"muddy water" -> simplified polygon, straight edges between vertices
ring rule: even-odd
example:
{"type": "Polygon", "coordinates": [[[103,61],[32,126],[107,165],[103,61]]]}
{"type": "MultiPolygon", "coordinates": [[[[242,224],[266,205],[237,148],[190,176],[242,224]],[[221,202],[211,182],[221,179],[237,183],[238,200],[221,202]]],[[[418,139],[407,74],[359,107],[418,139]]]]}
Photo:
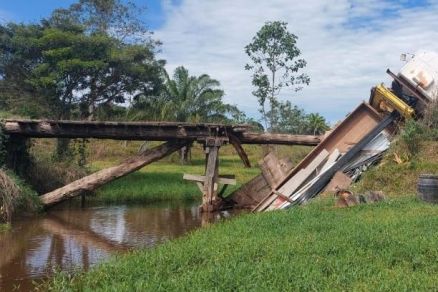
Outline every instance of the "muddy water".
{"type": "Polygon", "coordinates": [[[194,204],[130,206],[125,205],[109,206],[89,206],[83,207],[71,205],[65,205],[37,218],[18,219],[13,224],[11,230],[0,234],[0,291],[9,291],[14,290],[29,291],[37,283],[49,277],[55,269],[69,272],[79,269],[86,269],[106,259],[111,255],[118,252],[124,252],[134,248],[151,247],[168,240],[182,235],[201,226],[215,221],[220,218],[229,217],[228,213],[224,212],[206,217],[197,210],[198,202],[194,204]]]}

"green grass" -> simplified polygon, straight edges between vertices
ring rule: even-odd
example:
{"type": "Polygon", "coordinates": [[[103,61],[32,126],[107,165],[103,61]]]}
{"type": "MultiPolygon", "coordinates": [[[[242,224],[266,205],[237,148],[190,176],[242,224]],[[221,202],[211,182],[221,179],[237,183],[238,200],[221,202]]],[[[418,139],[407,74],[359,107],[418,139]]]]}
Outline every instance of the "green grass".
{"type": "Polygon", "coordinates": [[[438,142],[429,141],[423,142],[417,151],[416,156],[408,158],[403,147],[395,141],[381,163],[377,166],[366,172],[361,180],[353,187],[353,191],[358,192],[362,192],[370,190],[380,190],[392,197],[403,195],[416,195],[417,180],[420,174],[430,173],[438,175],[438,157],[437,152],[438,146],[438,142]],[[397,163],[394,159],[396,154],[403,159],[401,164],[397,163]]]}
{"type": "Polygon", "coordinates": [[[272,291],[319,290],[347,290],[382,291],[437,290],[436,275],[438,271],[438,250],[436,246],[438,239],[438,206],[425,204],[411,197],[401,197],[386,202],[343,209],[334,208],[332,199],[318,199],[311,204],[291,210],[243,215],[232,220],[199,230],[190,235],[148,250],[138,250],[128,255],[116,257],[92,270],[71,279],[64,275],[59,275],[49,284],[53,290],[72,291],[272,291]]]}
{"type": "MultiPolygon", "coordinates": [[[[89,199],[96,202],[113,203],[145,202],[145,203],[174,200],[187,201],[199,200],[201,197],[201,193],[195,183],[183,180],[183,173],[203,175],[205,167],[204,155],[199,146],[193,150],[193,158],[190,164],[186,165],[181,165],[178,161],[177,154],[171,157],[147,166],[141,170],[108,184],[97,190],[95,195],[89,199]]],[[[248,147],[248,151],[253,167],[245,169],[239,157],[235,155],[230,147],[225,147],[221,150],[219,171],[221,175],[227,174],[231,174],[236,176],[237,185],[228,187],[225,195],[229,194],[246,182],[260,173],[257,163],[261,156],[260,147],[248,147]]],[[[287,156],[293,158],[295,162],[302,158],[312,148],[306,147],[284,147],[279,149],[279,157],[287,156]]],[[[92,162],[90,166],[92,171],[116,165],[118,160],[108,158],[92,162]]]]}
{"type": "Polygon", "coordinates": [[[10,229],[10,224],[8,224],[0,223],[0,233],[6,231],[10,229]]]}
{"type": "MultiPolygon", "coordinates": [[[[112,182],[104,186],[98,190],[91,200],[108,203],[125,202],[152,202],[174,200],[178,200],[187,201],[201,199],[201,193],[195,183],[183,180],[183,173],[198,174],[203,174],[204,168],[204,161],[200,160],[193,160],[190,165],[183,165],[166,161],[152,164],[138,171],[118,180],[112,182]]],[[[238,185],[229,187],[227,194],[234,190],[243,183],[249,180],[260,172],[258,168],[244,169],[237,157],[222,157],[220,165],[220,174],[235,174],[238,185]]],[[[92,166],[100,169],[111,165],[109,162],[96,162],[92,166]]]]}

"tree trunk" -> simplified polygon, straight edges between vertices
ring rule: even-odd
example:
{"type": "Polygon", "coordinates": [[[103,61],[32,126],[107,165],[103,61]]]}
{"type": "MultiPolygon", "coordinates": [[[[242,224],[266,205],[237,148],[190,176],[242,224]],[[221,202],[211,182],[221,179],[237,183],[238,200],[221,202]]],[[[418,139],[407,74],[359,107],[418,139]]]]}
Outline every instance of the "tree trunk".
{"type": "Polygon", "coordinates": [[[187,142],[167,142],[145,152],[141,155],[137,156],[126,161],[119,165],[99,171],[83,178],[75,181],[63,187],[43,195],[40,198],[44,206],[48,207],[63,201],[77,196],[86,191],[92,191],[101,186],[109,182],[133,172],[143,167],[168,155],[186,145],[187,142]]]}

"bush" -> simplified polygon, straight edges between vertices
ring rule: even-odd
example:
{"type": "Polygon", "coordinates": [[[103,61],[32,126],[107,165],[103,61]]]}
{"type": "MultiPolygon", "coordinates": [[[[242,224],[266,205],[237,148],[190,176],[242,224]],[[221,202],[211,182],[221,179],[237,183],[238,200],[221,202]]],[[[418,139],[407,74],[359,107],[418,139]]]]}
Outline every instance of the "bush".
{"type": "Polygon", "coordinates": [[[424,126],[418,121],[412,120],[414,119],[410,119],[406,121],[406,122],[400,136],[401,141],[404,145],[410,156],[415,156],[418,152],[421,146],[424,136],[424,126]]]}
{"type": "Polygon", "coordinates": [[[6,144],[8,137],[7,135],[3,133],[3,128],[1,124],[0,127],[0,167],[2,167],[6,162],[7,153],[6,144]]]}
{"type": "Polygon", "coordinates": [[[19,188],[15,183],[4,171],[0,169],[0,222],[9,222],[11,218],[15,208],[15,202],[19,196],[21,192],[19,188]]]}
{"type": "Polygon", "coordinates": [[[427,138],[433,140],[438,140],[438,98],[431,103],[430,104],[425,111],[424,117],[423,117],[422,121],[421,121],[426,130],[427,138]]]}

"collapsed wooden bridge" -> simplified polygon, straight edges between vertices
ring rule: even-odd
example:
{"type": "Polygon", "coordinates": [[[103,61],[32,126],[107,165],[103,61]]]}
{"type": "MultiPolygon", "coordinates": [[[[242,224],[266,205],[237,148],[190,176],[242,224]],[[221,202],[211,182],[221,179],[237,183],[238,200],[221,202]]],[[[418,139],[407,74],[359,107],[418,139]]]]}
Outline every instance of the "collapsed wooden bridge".
{"type": "Polygon", "coordinates": [[[233,146],[246,167],[250,167],[250,162],[241,144],[263,144],[302,145],[313,146],[318,145],[321,140],[320,136],[277,134],[252,132],[250,125],[229,125],[209,123],[148,122],[113,122],[79,121],[33,120],[23,120],[11,119],[2,121],[1,125],[4,133],[14,138],[24,139],[29,138],[84,138],[130,140],[151,141],[165,141],[167,142],[125,161],[120,165],[99,171],[46,194],[42,195],[41,199],[44,205],[50,206],[88,191],[92,191],[98,187],[111,181],[126,175],[143,167],[195,142],[201,143],[205,149],[206,157],[205,176],[186,176],[186,179],[195,181],[203,192],[202,209],[206,211],[217,210],[223,204],[218,194],[218,183],[233,183],[232,177],[219,177],[219,148],[228,143],[233,146]]]}

